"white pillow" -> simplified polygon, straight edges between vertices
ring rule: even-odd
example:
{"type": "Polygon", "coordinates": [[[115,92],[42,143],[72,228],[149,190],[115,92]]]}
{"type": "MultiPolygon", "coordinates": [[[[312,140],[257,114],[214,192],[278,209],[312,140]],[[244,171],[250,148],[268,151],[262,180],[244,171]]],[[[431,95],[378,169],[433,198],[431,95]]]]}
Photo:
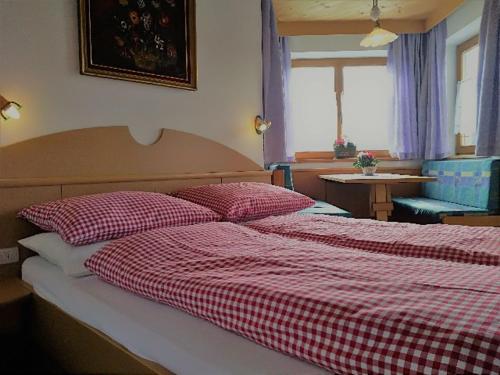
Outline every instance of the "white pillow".
{"type": "Polygon", "coordinates": [[[63,241],[59,234],[50,232],[42,233],[20,240],[19,243],[25,247],[35,252],[48,261],[60,267],[66,275],[76,277],[87,276],[92,274],[89,270],[85,268],[84,264],[87,259],[111,241],[104,241],[82,246],[73,246],[63,241]]]}

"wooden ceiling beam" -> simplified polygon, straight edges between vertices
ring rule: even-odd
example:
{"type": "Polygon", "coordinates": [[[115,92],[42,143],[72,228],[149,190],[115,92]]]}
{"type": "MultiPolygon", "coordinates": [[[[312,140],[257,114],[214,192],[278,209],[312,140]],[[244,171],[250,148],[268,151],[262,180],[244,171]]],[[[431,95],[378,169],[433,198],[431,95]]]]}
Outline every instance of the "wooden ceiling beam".
{"type": "MultiPolygon", "coordinates": [[[[365,34],[370,32],[374,28],[374,23],[369,20],[355,20],[351,21],[302,21],[278,22],[278,28],[280,35],[285,36],[310,35],[323,35],[346,34],[365,34]]],[[[381,20],[381,26],[386,29],[398,34],[405,33],[417,33],[426,31],[426,20],[389,20],[381,20]]]]}
{"type": "MultiPolygon", "coordinates": [[[[373,28],[373,22],[368,19],[358,18],[362,10],[367,7],[361,2],[342,0],[300,0],[272,0],[277,15],[279,32],[283,36],[306,35],[362,34],[370,32],[373,28]],[[318,7],[324,7],[326,3],[330,5],[318,14],[318,7]],[[320,14],[323,18],[318,18],[320,14]]],[[[399,34],[425,32],[431,29],[446,18],[463,4],[465,0],[418,0],[422,3],[412,0],[386,0],[381,22],[382,27],[399,34]]]]}

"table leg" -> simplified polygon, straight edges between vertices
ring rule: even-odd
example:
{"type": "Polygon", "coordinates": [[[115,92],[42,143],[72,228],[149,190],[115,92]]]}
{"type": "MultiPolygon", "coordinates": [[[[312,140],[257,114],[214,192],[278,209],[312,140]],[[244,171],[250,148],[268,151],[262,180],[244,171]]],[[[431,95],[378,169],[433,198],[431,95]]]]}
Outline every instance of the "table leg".
{"type": "Polygon", "coordinates": [[[376,219],[382,221],[388,221],[388,217],[391,215],[393,208],[390,186],[385,184],[374,184],[371,188],[371,212],[373,217],[374,215],[376,219]]]}

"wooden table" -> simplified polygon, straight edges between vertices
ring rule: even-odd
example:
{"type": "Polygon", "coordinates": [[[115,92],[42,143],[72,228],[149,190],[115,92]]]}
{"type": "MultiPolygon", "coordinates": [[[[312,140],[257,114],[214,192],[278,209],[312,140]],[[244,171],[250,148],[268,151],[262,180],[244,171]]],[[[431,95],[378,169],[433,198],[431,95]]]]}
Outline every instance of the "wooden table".
{"type": "Polygon", "coordinates": [[[390,185],[405,183],[415,183],[436,181],[436,177],[406,175],[383,173],[378,173],[373,176],[367,176],[360,174],[342,174],[322,175],[318,176],[327,183],[358,184],[367,184],[371,186],[370,195],[370,214],[378,220],[387,221],[392,212],[393,208],[390,185]]]}

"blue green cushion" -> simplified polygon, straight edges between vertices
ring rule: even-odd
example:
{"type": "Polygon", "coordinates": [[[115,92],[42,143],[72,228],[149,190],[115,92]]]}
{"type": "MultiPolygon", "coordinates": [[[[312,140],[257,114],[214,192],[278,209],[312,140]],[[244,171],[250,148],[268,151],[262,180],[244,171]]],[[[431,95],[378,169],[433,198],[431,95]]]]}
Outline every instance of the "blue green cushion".
{"type": "Polygon", "coordinates": [[[299,211],[299,214],[319,214],[337,216],[348,217],[352,217],[351,213],[340,208],[323,201],[316,201],[315,206],[299,211]]]}
{"type": "Polygon", "coordinates": [[[416,215],[427,215],[438,219],[444,216],[461,216],[465,214],[470,215],[483,215],[488,214],[488,210],[444,201],[421,197],[405,198],[399,197],[397,198],[393,198],[393,202],[396,208],[402,209],[416,215]]]}
{"type": "Polygon", "coordinates": [[[493,212],[500,210],[500,157],[452,160],[436,161],[424,161],[421,174],[438,177],[438,182],[423,183],[422,193],[423,197],[475,207],[493,212]]]}

